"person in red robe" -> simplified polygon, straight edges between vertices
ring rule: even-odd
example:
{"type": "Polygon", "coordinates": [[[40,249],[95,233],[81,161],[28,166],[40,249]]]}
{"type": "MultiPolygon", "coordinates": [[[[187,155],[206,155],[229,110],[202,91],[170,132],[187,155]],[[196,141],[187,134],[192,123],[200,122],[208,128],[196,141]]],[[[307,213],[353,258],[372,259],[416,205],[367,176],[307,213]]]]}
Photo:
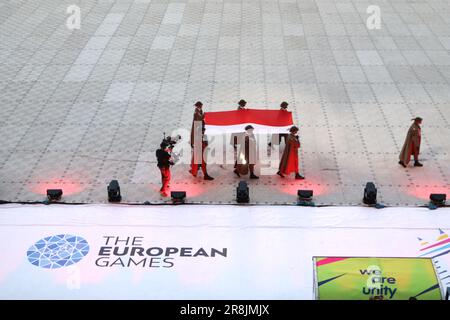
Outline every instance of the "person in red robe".
{"type": "Polygon", "coordinates": [[[420,124],[421,126],[423,118],[417,117],[414,119],[414,122],[409,129],[404,143],[403,147],[399,156],[399,164],[406,168],[410,160],[412,154],[414,157],[414,167],[420,167],[424,166],[419,162],[419,157],[421,141],[421,129],[420,124]]]}
{"type": "Polygon", "coordinates": [[[278,175],[283,178],[287,175],[292,174],[290,173],[295,173],[295,179],[304,179],[304,176],[300,175],[299,171],[299,167],[298,150],[300,147],[300,143],[299,138],[297,134],[299,130],[295,125],[289,129],[290,133],[286,140],[286,145],[281,158],[279,168],[278,175]]]}

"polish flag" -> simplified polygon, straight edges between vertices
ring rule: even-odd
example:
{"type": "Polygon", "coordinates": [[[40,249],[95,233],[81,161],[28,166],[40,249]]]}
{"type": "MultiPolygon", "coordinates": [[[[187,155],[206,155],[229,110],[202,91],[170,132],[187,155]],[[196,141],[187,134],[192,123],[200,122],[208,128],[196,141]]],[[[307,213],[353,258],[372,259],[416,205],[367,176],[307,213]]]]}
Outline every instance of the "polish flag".
{"type": "Polygon", "coordinates": [[[279,133],[288,133],[289,128],[294,125],[291,111],[278,110],[243,109],[245,110],[239,110],[215,112],[205,112],[205,124],[206,134],[211,134],[234,133],[244,132],[247,125],[253,125],[255,134],[262,133],[276,134],[279,133]]]}

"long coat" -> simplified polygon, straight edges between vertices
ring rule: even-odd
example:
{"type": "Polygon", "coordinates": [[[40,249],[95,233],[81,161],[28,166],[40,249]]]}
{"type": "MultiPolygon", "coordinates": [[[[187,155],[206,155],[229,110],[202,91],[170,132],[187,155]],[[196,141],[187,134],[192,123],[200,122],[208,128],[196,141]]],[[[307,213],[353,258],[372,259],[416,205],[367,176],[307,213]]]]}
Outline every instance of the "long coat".
{"type": "MultiPolygon", "coordinates": [[[[194,144],[194,132],[199,132],[201,135],[202,131],[202,127],[204,126],[204,112],[200,109],[196,108],[194,113],[192,125],[191,130],[191,146],[195,145],[194,144]],[[201,121],[201,125],[200,123],[201,121]]],[[[202,141],[201,136],[200,137],[200,141],[202,141]]]]}
{"type": "Polygon", "coordinates": [[[257,160],[257,146],[255,137],[252,133],[251,135],[245,133],[241,135],[237,135],[236,140],[237,144],[240,144],[239,151],[237,154],[237,158],[235,166],[237,171],[241,174],[247,174],[250,165],[255,165],[257,160]]]}
{"type": "Polygon", "coordinates": [[[409,129],[404,143],[403,147],[399,156],[400,161],[402,161],[407,166],[410,161],[411,155],[418,155],[420,151],[421,137],[421,128],[417,123],[413,123],[409,129]]]}
{"type": "Polygon", "coordinates": [[[299,169],[298,149],[300,148],[300,143],[297,137],[291,134],[289,134],[286,141],[286,146],[283,152],[279,167],[279,171],[283,174],[298,173],[299,169]]]}

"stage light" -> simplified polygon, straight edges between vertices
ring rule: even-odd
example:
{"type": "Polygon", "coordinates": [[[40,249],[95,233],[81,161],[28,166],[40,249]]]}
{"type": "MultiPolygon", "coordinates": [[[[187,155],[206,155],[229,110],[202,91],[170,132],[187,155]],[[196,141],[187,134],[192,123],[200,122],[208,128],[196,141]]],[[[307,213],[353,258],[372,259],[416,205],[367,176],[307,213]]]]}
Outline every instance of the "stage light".
{"type": "Polygon", "coordinates": [[[237,188],[236,193],[237,193],[237,197],[236,199],[238,203],[248,203],[250,199],[249,198],[249,189],[248,185],[246,181],[240,181],[237,188]]]}
{"type": "Polygon", "coordinates": [[[185,202],[186,194],[186,192],[184,191],[172,191],[171,194],[171,199],[173,204],[181,204],[185,202]]]}
{"type": "Polygon", "coordinates": [[[369,182],[368,181],[364,190],[364,195],[363,202],[368,205],[376,205],[377,201],[377,189],[374,184],[375,183],[369,182]]]}
{"type": "Polygon", "coordinates": [[[313,190],[298,190],[297,195],[298,193],[298,199],[302,201],[311,201],[313,196],[313,190]]]}
{"type": "Polygon", "coordinates": [[[61,200],[62,194],[63,196],[63,191],[60,189],[47,189],[47,197],[49,201],[57,201],[61,200]]]}
{"type": "Polygon", "coordinates": [[[112,180],[108,186],[107,187],[108,197],[108,201],[111,202],[120,202],[122,198],[119,184],[117,180],[112,180]]]}
{"type": "Polygon", "coordinates": [[[313,190],[298,190],[297,193],[298,197],[297,204],[299,206],[314,206],[316,205],[312,202],[313,194],[313,190]]]}
{"type": "Polygon", "coordinates": [[[430,194],[430,200],[433,205],[438,206],[444,206],[446,201],[446,194],[430,194]]]}

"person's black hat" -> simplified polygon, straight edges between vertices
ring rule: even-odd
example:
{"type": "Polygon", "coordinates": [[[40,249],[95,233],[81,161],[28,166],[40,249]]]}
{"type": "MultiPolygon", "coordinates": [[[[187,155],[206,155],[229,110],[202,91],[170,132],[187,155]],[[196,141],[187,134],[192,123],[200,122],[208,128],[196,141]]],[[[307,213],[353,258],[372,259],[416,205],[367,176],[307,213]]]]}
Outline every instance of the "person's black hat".
{"type": "Polygon", "coordinates": [[[283,101],[280,105],[281,108],[287,108],[289,104],[285,101],[283,101]]]}
{"type": "Polygon", "coordinates": [[[238,102],[239,106],[245,106],[247,102],[244,100],[242,99],[238,102]]]}
{"type": "Polygon", "coordinates": [[[203,103],[199,101],[197,101],[194,105],[194,106],[199,107],[203,106],[203,103]]]}
{"type": "Polygon", "coordinates": [[[299,128],[296,126],[292,126],[289,130],[290,132],[299,131],[299,128]]]}
{"type": "Polygon", "coordinates": [[[163,141],[160,145],[161,148],[164,149],[168,147],[169,145],[167,142],[163,141]]]}
{"type": "Polygon", "coordinates": [[[413,118],[412,120],[416,121],[420,121],[424,120],[420,117],[415,117],[417,118],[413,118]]]}
{"type": "Polygon", "coordinates": [[[250,125],[247,125],[245,128],[245,130],[254,129],[254,127],[250,125]]]}

